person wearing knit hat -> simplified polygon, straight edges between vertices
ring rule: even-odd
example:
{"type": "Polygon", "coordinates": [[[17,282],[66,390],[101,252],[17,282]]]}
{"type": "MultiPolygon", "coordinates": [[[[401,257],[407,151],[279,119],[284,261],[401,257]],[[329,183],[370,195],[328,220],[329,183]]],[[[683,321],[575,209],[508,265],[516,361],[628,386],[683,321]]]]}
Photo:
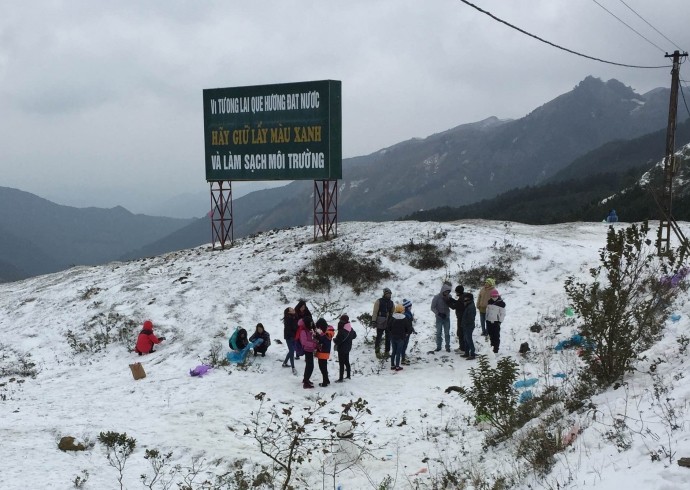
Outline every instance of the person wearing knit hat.
{"type": "MultiPolygon", "coordinates": [[[[413,323],[414,323],[414,315],[411,310],[412,306],[412,302],[408,299],[404,299],[402,304],[404,308],[404,312],[405,316],[409,319],[411,328],[411,333],[416,334],[413,323]]],[[[406,353],[410,338],[410,335],[406,335],[403,346],[401,364],[406,365],[411,365],[406,353]]]]}
{"type": "Polygon", "coordinates": [[[159,343],[165,339],[165,337],[157,337],[153,332],[153,324],[150,320],[146,320],[140,333],[139,334],[135,348],[135,352],[141,355],[155,352],[154,345],[159,343]]]}
{"type": "Polygon", "coordinates": [[[410,320],[405,316],[403,304],[399,304],[395,306],[392,323],[391,324],[390,331],[392,351],[391,362],[391,370],[400,371],[403,369],[400,365],[405,338],[411,334],[412,329],[410,320]]]}
{"type": "Polygon", "coordinates": [[[357,333],[351,326],[348,315],[345,314],[341,316],[337,326],[337,333],[333,341],[334,344],[338,353],[339,373],[339,378],[334,382],[339,383],[351,378],[351,369],[349,359],[349,355],[352,345],[352,341],[357,338],[357,333]],[[347,374],[346,378],[344,378],[345,370],[347,374]]]}
{"type": "Polygon", "coordinates": [[[496,289],[491,290],[491,298],[488,302],[486,316],[486,323],[491,345],[494,353],[498,353],[500,342],[500,328],[505,316],[505,303],[496,289]]]}
{"type": "Polygon", "coordinates": [[[477,297],[476,307],[479,312],[480,316],[480,326],[482,331],[481,335],[486,337],[488,333],[486,329],[486,312],[489,300],[491,296],[491,292],[495,286],[495,280],[489,277],[485,281],[484,286],[481,288],[477,297]]]}
{"type": "Polygon", "coordinates": [[[435,314],[436,336],[436,352],[440,351],[442,348],[444,337],[445,339],[446,351],[450,353],[450,317],[449,319],[451,299],[450,295],[451,289],[451,282],[444,281],[439,293],[433,297],[431,304],[431,311],[435,314]]]}
{"type": "Polygon", "coordinates": [[[323,379],[319,386],[322,387],[327,387],[330,383],[328,372],[328,360],[330,356],[332,340],[335,335],[335,331],[334,327],[330,326],[325,319],[319,318],[316,323],[316,333],[318,340],[318,346],[315,355],[318,360],[318,365],[323,379]]]}

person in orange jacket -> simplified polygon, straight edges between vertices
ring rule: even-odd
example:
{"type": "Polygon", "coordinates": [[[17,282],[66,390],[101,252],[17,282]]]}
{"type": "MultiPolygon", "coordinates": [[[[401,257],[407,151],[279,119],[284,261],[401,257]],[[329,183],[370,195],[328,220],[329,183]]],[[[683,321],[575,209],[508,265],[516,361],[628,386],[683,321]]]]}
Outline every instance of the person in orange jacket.
{"type": "Polygon", "coordinates": [[[327,387],[330,383],[328,373],[328,367],[327,362],[330,356],[332,340],[335,335],[335,330],[333,326],[328,325],[325,319],[319,318],[316,323],[316,332],[318,340],[318,347],[316,353],[319,369],[322,374],[323,380],[319,385],[321,387],[327,387]]]}
{"type": "Polygon", "coordinates": [[[150,320],[146,320],[140,333],[139,334],[135,348],[135,351],[140,355],[147,354],[155,352],[154,345],[166,339],[162,336],[158,338],[153,332],[153,324],[150,320]]]}

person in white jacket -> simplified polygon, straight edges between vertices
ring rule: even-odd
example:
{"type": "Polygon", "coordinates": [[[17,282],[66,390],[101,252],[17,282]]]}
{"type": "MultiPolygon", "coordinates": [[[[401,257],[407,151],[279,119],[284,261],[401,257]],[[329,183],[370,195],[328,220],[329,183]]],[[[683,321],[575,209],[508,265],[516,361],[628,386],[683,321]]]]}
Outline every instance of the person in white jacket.
{"type": "Polygon", "coordinates": [[[500,330],[501,324],[504,320],[505,316],[505,303],[496,289],[491,290],[491,297],[488,302],[486,313],[486,318],[487,332],[489,336],[491,345],[494,353],[498,353],[500,342],[500,330]]]}

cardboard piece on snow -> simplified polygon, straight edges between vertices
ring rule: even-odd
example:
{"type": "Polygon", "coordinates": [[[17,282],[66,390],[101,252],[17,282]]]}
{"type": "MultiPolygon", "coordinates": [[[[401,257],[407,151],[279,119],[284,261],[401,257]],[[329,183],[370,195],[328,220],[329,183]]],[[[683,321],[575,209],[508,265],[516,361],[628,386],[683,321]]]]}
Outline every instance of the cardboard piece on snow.
{"type": "Polygon", "coordinates": [[[140,362],[135,362],[137,363],[131,364],[128,366],[130,367],[134,380],[137,380],[142,379],[146,377],[146,374],[143,367],[140,362]]]}

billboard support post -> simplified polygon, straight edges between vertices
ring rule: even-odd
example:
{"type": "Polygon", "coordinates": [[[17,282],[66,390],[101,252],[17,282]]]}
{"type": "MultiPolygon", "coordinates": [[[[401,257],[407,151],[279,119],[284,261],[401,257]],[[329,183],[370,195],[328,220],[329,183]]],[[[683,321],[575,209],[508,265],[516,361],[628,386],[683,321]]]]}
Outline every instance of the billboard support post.
{"type": "Polygon", "coordinates": [[[212,229],[212,249],[216,249],[216,243],[219,243],[221,250],[225,249],[226,243],[231,246],[233,239],[233,222],[232,199],[232,181],[210,181],[211,199],[211,209],[210,213],[212,229]]]}
{"type": "Polygon", "coordinates": [[[338,191],[337,180],[322,180],[320,181],[314,180],[314,240],[320,239],[328,240],[337,236],[337,211],[338,191]]]}

